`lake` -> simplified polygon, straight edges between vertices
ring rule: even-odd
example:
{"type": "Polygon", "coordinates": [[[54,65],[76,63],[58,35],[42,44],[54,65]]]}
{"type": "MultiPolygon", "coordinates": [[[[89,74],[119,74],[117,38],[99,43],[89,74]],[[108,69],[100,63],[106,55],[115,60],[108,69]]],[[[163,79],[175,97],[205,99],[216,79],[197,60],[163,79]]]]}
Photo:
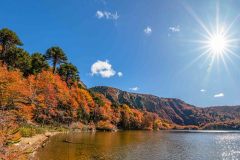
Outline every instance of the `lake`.
{"type": "Polygon", "coordinates": [[[210,131],[120,131],[118,132],[107,132],[85,133],[77,133],[61,134],[51,137],[49,141],[45,147],[40,149],[36,155],[38,159],[43,160],[209,160],[219,159],[228,160],[240,159],[240,132],[210,131]],[[66,139],[74,143],[68,143],[64,142],[65,138],[66,139]]]}

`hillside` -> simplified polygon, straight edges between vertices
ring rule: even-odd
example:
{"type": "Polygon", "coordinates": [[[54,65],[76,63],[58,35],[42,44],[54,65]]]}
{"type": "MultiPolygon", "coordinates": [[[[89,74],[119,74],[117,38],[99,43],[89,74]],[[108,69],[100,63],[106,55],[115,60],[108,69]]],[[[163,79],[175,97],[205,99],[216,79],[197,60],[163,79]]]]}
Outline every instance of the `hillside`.
{"type": "Polygon", "coordinates": [[[240,106],[230,106],[212,107],[202,108],[191,105],[179,99],[171,98],[163,98],[152,95],[144,94],[131,93],[114,88],[110,87],[101,86],[95,87],[89,89],[95,92],[98,92],[104,95],[114,104],[126,104],[140,110],[146,110],[150,112],[154,112],[158,114],[161,118],[169,121],[179,125],[204,125],[208,123],[229,121],[232,120],[240,119],[240,106]]]}

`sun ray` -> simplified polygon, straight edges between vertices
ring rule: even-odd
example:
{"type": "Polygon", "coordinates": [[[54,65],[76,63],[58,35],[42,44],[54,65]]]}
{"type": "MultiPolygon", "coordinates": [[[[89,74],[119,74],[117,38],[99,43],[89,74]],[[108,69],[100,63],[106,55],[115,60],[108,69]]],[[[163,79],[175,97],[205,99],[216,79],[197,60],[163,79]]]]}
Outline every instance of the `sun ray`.
{"type": "Polygon", "coordinates": [[[236,58],[240,60],[240,56],[234,52],[230,49],[227,49],[227,52],[232,55],[236,58]]]}
{"type": "Polygon", "coordinates": [[[236,51],[239,47],[240,38],[236,38],[237,32],[233,32],[233,28],[236,23],[240,18],[240,14],[236,16],[229,24],[226,17],[223,22],[221,18],[220,13],[220,6],[217,0],[215,15],[214,20],[209,18],[209,23],[204,23],[205,21],[199,17],[196,13],[188,4],[184,3],[184,6],[188,12],[195,20],[202,30],[203,31],[194,31],[199,34],[200,38],[192,40],[188,40],[188,42],[193,43],[199,46],[191,50],[195,53],[201,52],[200,54],[188,64],[184,68],[181,72],[186,70],[195,64],[199,64],[200,60],[204,60],[200,64],[200,68],[206,68],[206,74],[203,78],[203,84],[207,83],[212,73],[217,72],[221,73],[222,69],[230,76],[230,66],[235,65],[234,60],[240,59],[240,55],[236,51]]]}
{"type": "Polygon", "coordinates": [[[195,64],[203,57],[207,54],[208,54],[209,51],[208,50],[202,53],[197,57],[193,60],[187,65],[185,67],[179,71],[177,75],[179,75],[189,68],[193,65],[195,64]]]}
{"type": "Polygon", "coordinates": [[[203,22],[194,11],[188,4],[184,3],[184,6],[186,9],[194,18],[206,32],[210,37],[211,35],[211,33],[207,27],[203,22]]]}
{"type": "Polygon", "coordinates": [[[219,4],[217,1],[216,8],[216,32],[219,33],[219,4]]]}
{"type": "Polygon", "coordinates": [[[221,56],[221,59],[224,65],[224,67],[228,74],[229,71],[228,66],[228,64],[226,62],[226,60],[224,56],[223,55],[219,55],[221,56]]]}
{"type": "Polygon", "coordinates": [[[239,15],[235,17],[235,18],[230,24],[227,28],[226,31],[227,34],[229,31],[235,23],[240,17],[240,13],[239,15]]]}

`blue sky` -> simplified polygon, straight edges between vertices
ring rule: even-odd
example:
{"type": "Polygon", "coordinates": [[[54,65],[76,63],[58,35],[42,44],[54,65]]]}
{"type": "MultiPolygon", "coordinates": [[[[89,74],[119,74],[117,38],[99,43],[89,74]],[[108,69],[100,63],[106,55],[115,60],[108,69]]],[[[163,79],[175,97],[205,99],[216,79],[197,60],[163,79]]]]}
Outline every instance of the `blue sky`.
{"type": "Polygon", "coordinates": [[[199,106],[226,105],[233,105],[240,104],[240,72],[239,43],[237,40],[240,36],[240,19],[236,17],[240,14],[240,1],[236,0],[221,1],[197,0],[182,1],[178,0],[165,0],[161,1],[157,0],[63,0],[44,0],[38,1],[28,0],[5,1],[1,2],[0,19],[0,28],[7,27],[16,32],[24,43],[23,48],[32,53],[37,51],[44,53],[46,49],[52,46],[57,45],[63,48],[70,61],[78,67],[82,81],[89,87],[100,85],[112,86],[124,90],[136,92],[153,94],[162,97],[170,97],[179,98],[189,103],[199,106]],[[202,48],[204,45],[197,41],[206,39],[206,27],[211,33],[215,33],[216,19],[216,8],[219,8],[219,25],[228,26],[235,20],[228,33],[229,39],[234,39],[234,47],[228,47],[235,55],[227,53],[224,55],[225,65],[222,60],[211,62],[211,58],[207,58],[211,53],[206,54],[193,63],[194,60],[206,50],[202,48]],[[206,26],[205,31],[202,25],[206,26]]]}

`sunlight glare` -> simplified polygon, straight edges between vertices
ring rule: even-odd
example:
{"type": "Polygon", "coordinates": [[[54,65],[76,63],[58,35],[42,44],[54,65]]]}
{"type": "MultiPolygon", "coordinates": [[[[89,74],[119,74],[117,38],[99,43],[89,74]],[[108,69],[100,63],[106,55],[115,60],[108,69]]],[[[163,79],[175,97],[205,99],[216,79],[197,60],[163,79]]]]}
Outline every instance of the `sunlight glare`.
{"type": "Polygon", "coordinates": [[[196,47],[195,51],[201,53],[197,57],[190,62],[183,70],[185,70],[198,63],[201,61],[201,66],[205,66],[207,75],[205,76],[208,77],[211,73],[213,68],[220,70],[222,65],[229,74],[228,62],[231,62],[231,64],[234,64],[234,58],[240,59],[240,55],[236,52],[239,47],[240,40],[237,36],[238,32],[234,31],[235,22],[239,21],[240,15],[234,17],[233,21],[229,21],[228,18],[221,19],[220,14],[220,8],[218,2],[216,5],[216,15],[211,20],[209,24],[206,24],[204,20],[197,15],[195,11],[191,7],[191,6],[186,3],[184,3],[185,8],[189,13],[196,21],[199,25],[203,31],[199,31],[201,37],[198,39],[194,39],[190,41],[199,45],[199,47],[196,47]]]}
{"type": "Polygon", "coordinates": [[[215,54],[221,54],[225,53],[227,46],[227,40],[224,36],[223,34],[217,34],[212,36],[211,36],[208,42],[209,48],[210,48],[212,53],[215,54]]]}

